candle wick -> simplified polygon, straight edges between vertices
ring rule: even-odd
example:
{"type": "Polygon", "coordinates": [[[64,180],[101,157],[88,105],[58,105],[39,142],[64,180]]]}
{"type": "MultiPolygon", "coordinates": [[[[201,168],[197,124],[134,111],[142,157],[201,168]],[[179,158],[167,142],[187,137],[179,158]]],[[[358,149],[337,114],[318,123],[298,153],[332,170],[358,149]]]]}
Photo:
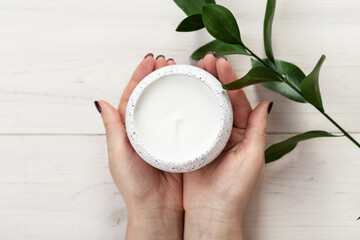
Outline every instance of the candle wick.
{"type": "Polygon", "coordinates": [[[182,120],[183,119],[178,119],[180,118],[176,119],[176,124],[179,125],[181,124],[182,120]]]}
{"type": "Polygon", "coordinates": [[[182,120],[181,118],[177,118],[175,121],[176,135],[179,135],[179,131],[181,126],[182,120]]]}

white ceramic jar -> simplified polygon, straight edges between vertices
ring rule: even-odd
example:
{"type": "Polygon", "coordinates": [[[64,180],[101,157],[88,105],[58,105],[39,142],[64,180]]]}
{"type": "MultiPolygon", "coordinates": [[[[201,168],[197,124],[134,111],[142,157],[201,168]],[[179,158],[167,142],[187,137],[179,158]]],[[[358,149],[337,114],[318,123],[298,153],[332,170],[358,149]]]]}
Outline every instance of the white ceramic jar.
{"type": "Polygon", "coordinates": [[[222,87],[220,82],[211,74],[197,67],[186,65],[171,65],[157,70],[145,77],[136,87],[130,97],[126,111],[126,131],[133,148],[147,163],[161,170],[172,172],[186,172],[198,169],[213,161],[223,150],[229,139],[233,124],[233,113],[230,100],[227,93],[222,87]]]}

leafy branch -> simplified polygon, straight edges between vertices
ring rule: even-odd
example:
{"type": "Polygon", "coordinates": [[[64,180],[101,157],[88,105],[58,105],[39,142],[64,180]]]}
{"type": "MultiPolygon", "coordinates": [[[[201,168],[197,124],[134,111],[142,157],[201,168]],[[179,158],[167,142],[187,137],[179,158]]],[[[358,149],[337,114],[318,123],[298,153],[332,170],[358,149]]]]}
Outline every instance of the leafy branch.
{"type": "MultiPolygon", "coordinates": [[[[198,60],[210,51],[215,52],[215,56],[230,54],[237,54],[248,55],[252,57],[252,69],[244,76],[234,82],[224,85],[223,88],[227,90],[233,90],[260,83],[265,87],[291,100],[301,103],[309,103],[312,105],[333,124],[350,140],[360,149],[360,144],[345,130],[325,112],[322,101],[319,84],[319,76],[321,67],[326,58],[323,54],[311,72],[306,76],[300,68],[292,63],[276,59],[273,52],[272,45],[272,25],[275,13],[276,0],[268,0],[265,13],[263,32],[265,53],[268,58],[262,59],[244,44],[241,38],[240,31],[235,18],[229,9],[223,6],[216,4],[214,0],[174,0],[177,5],[188,15],[178,26],[177,31],[194,31],[205,27],[209,34],[216,39],[196,50],[191,56],[194,60],[198,60]]],[[[266,163],[272,162],[277,160],[294,149],[299,141],[320,137],[334,137],[334,135],[324,131],[317,130],[299,134],[288,139],[270,146],[265,153],[266,163]]]]}

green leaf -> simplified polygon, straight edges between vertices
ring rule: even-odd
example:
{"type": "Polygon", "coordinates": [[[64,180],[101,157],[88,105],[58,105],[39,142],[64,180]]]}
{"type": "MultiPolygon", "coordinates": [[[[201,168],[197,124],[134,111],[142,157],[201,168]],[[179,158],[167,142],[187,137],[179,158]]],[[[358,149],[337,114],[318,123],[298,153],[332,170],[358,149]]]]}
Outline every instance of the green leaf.
{"type": "Polygon", "coordinates": [[[359,218],[356,220],[360,220],[360,216],[359,218]]]}
{"type": "Polygon", "coordinates": [[[222,42],[218,40],[214,40],[197,49],[191,56],[192,59],[197,60],[205,56],[207,52],[211,52],[210,51],[215,53],[215,56],[219,56],[233,54],[238,54],[249,55],[247,51],[245,49],[243,45],[237,44],[229,44],[222,42]]]}
{"type": "Polygon", "coordinates": [[[314,138],[323,137],[338,137],[342,135],[334,135],[330,133],[323,131],[310,131],[292,137],[281,142],[275,144],[267,148],[265,152],[265,162],[268,163],[275,161],[279,159],[285,155],[290,152],[296,147],[298,142],[314,138]]]}
{"type": "Polygon", "coordinates": [[[301,92],[305,99],[319,110],[324,113],[324,110],[321,97],[319,85],[319,75],[320,69],[326,57],[325,55],[322,55],[312,72],[302,81],[301,86],[301,92]]]}
{"type": "Polygon", "coordinates": [[[270,69],[265,67],[254,67],[243,77],[237,80],[225,85],[223,85],[223,89],[228,90],[233,90],[242,88],[247,86],[265,82],[276,81],[280,81],[280,80],[276,74],[270,69]]]}
{"type": "MultiPolygon", "coordinates": [[[[299,67],[291,63],[285,61],[277,60],[276,61],[277,70],[286,77],[288,81],[290,81],[296,86],[297,86],[299,91],[301,91],[301,82],[306,76],[299,67]]],[[[269,82],[265,83],[262,83],[263,86],[285,97],[294,101],[302,103],[306,103],[306,101],[299,93],[294,90],[287,84],[283,82],[269,82]]],[[[257,60],[252,58],[252,67],[258,66],[262,66],[264,65],[257,60]]],[[[267,64],[271,66],[275,69],[275,66],[267,59],[263,59],[267,64]]]]}
{"type": "Polygon", "coordinates": [[[276,0],[268,0],[265,14],[264,23],[263,35],[264,39],[264,43],[265,51],[266,55],[270,61],[274,64],[275,64],[275,59],[273,54],[272,45],[272,25],[275,12],[276,2],[276,0]]]}
{"type": "Polygon", "coordinates": [[[190,16],[189,16],[182,21],[178,26],[176,30],[176,31],[180,32],[184,32],[195,31],[200,29],[204,27],[204,25],[202,19],[202,15],[200,14],[195,14],[190,16]]]}
{"type": "Polygon", "coordinates": [[[174,0],[174,1],[186,14],[186,15],[190,16],[196,14],[201,14],[201,6],[206,3],[205,2],[204,0],[174,0]]]}
{"type": "Polygon", "coordinates": [[[216,4],[215,0],[174,0],[175,3],[184,11],[186,15],[190,16],[196,14],[201,14],[201,6],[204,4],[216,4]]]}
{"type": "Polygon", "coordinates": [[[202,6],[202,16],[204,24],[208,32],[215,38],[223,42],[231,44],[241,44],[243,45],[241,40],[240,33],[236,20],[232,13],[226,8],[220,5],[212,4],[206,4],[202,6]]]}

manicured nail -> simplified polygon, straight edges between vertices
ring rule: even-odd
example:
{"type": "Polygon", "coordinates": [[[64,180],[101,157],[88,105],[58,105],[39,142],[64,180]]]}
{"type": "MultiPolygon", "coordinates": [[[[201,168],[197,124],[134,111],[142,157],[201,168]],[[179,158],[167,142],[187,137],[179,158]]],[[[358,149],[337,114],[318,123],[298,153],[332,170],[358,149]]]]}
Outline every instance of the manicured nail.
{"type": "Polygon", "coordinates": [[[147,53],[149,54],[146,54],[144,58],[148,58],[146,57],[150,56],[154,57],[155,56],[151,53],[147,53]]]}
{"type": "Polygon", "coordinates": [[[268,111],[267,109],[268,113],[268,115],[271,111],[273,106],[273,102],[269,102],[271,103],[268,105],[268,111]]]}
{"type": "Polygon", "coordinates": [[[174,61],[174,59],[172,58],[170,58],[166,61],[174,61]]]}
{"type": "Polygon", "coordinates": [[[217,59],[223,58],[224,59],[227,61],[227,58],[224,56],[218,56],[217,59]]]}
{"type": "Polygon", "coordinates": [[[206,53],[206,55],[209,54],[215,55],[216,54],[212,51],[210,51],[206,53]]]}
{"type": "Polygon", "coordinates": [[[157,59],[161,57],[165,58],[165,56],[163,55],[159,55],[155,58],[157,59]]]}
{"type": "Polygon", "coordinates": [[[95,101],[94,103],[96,107],[96,108],[100,114],[102,111],[100,104],[99,105],[98,101],[95,101]]]}

